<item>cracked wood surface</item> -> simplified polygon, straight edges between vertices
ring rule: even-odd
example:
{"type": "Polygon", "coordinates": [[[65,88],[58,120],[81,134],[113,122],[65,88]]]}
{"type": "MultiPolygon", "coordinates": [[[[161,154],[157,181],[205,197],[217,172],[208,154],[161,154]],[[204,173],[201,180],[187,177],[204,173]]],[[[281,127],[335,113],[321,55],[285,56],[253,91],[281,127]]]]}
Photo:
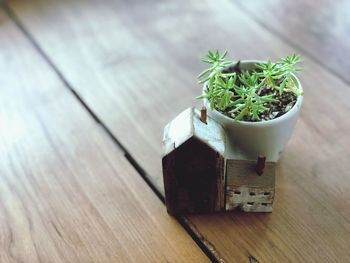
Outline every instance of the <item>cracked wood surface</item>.
{"type": "Polygon", "coordinates": [[[177,221],[167,215],[162,203],[125,158],[123,153],[91,117],[19,30],[0,9],[0,190],[0,263],[15,262],[137,262],[209,262],[208,259],[177,221]]]}
{"type": "MultiPolygon", "coordinates": [[[[230,50],[232,58],[253,59],[275,58],[299,51],[264,27],[253,18],[229,1],[172,1],[100,1],[17,0],[9,2],[10,7],[26,29],[65,78],[147,173],[148,178],[161,193],[163,185],[161,171],[161,139],[164,125],[178,113],[193,104],[200,105],[194,99],[202,90],[196,83],[196,75],[203,67],[196,59],[211,49],[230,50]]],[[[350,126],[349,86],[319,63],[302,52],[305,69],[300,77],[305,93],[303,109],[292,139],[278,165],[276,173],[276,197],[273,214],[247,214],[240,212],[206,215],[194,215],[184,218],[187,224],[218,259],[234,262],[258,261],[263,262],[345,262],[350,260],[348,245],[350,234],[349,170],[350,144],[348,137],[350,126]]],[[[302,39],[308,27],[300,27],[301,33],[294,32],[293,37],[302,39]]],[[[311,53],[314,46],[306,44],[305,50],[311,53]]],[[[284,18],[277,22],[283,24],[284,18]]]]}

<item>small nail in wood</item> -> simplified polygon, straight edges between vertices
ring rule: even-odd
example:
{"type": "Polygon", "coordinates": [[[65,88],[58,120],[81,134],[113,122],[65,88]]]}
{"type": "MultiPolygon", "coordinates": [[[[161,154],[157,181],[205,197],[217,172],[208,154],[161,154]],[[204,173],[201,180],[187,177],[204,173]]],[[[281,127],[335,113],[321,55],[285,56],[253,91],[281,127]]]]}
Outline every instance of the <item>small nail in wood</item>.
{"type": "Polygon", "coordinates": [[[259,156],[257,160],[256,171],[258,175],[262,175],[264,171],[265,165],[266,157],[262,156],[259,156]]]}
{"type": "Polygon", "coordinates": [[[203,123],[207,124],[207,111],[206,107],[203,106],[201,109],[201,114],[200,119],[203,123]]]}

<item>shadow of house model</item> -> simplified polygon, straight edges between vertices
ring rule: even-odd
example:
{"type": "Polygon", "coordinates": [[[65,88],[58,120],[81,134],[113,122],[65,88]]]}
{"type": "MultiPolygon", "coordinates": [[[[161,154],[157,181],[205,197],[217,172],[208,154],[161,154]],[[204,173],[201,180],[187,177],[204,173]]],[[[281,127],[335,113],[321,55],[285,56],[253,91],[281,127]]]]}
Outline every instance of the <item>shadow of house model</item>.
{"type": "Polygon", "coordinates": [[[224,129],[214,120],[206,115],[206,110],[199,111],[192,107],[181,113],[165,127],[163,140],[164,156],[162,160],[166,205],[169,214],[175,215],[185,213],[203,213],[232,210],[238,208],[247,212],[271,212],[275,189],[275,162],[266,162],[262,156],[257,161],[243,159],[241,155],[232,154],[234,150],[229,142],[224,129]]]}

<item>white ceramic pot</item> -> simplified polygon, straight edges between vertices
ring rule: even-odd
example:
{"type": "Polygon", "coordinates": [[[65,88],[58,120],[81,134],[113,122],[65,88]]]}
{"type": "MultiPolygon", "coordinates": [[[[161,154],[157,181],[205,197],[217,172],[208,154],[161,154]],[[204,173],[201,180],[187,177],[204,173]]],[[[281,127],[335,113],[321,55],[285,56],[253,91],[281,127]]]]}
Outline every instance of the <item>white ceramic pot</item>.
{"type": "MultiPolygon", "coordinates": [[[[291,136],[297,120],[301,107],[303,99],[303,96],[298,96],[297,101],[293,107],[285,114],[275,119],[266,121],[257,122],[235,121],[214,109],[215,110],[210,110],[210,106],[208,101],[204,99],[204,105],[207,107],[209,116],[213,118],[224,127],[229,141],[229,145],[227,155],[229,159],[231,156],[246,158],[253,160],[255,160],[259,155],[266,156],[266,160],[276,162],[279,158],[284,148],[291,136]]],[[[253,69],[256,63],[261,63],[261,61],[247,60],[243,60],[240,64],[241,69],[253,69]]],[[[301,91],[302,87],[298,78],[297,78],[301,91]]],[[[206,83],[203,88],[203,91],[206,87],[206,83]]]]}

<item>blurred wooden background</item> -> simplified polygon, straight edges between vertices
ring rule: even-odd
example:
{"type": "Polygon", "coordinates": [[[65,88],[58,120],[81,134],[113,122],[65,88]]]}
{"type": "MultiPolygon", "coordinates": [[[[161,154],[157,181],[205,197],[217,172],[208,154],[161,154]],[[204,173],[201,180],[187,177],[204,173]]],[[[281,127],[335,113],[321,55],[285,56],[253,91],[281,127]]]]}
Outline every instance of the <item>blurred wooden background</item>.
{"type": "Polygon", "coordinates": [[[208,261],[227,262],[350,262],[350,100],[350,2],[325,0],[265,1],[221,0],[217,1],[93,0],[12,0],[1,3],[0,15],[0,262],[204,262],[208,261]],[[195,76],[204,68],[198,59],[209,49],[229,50],[231,59],[275,59],[295,52],[302,54],[304,70],[300,77],[305,91],[304,105],[295,132],[279,163],[277,173],[277,194],[273,214],[247,214],[239,212],[207,215],[191,215],[175,218],[168,216],[162,202],[163,188],[161,169],[161,140],[164,125],[186,107],[201,104],[194,99],[201,91],[195,76]]]}

